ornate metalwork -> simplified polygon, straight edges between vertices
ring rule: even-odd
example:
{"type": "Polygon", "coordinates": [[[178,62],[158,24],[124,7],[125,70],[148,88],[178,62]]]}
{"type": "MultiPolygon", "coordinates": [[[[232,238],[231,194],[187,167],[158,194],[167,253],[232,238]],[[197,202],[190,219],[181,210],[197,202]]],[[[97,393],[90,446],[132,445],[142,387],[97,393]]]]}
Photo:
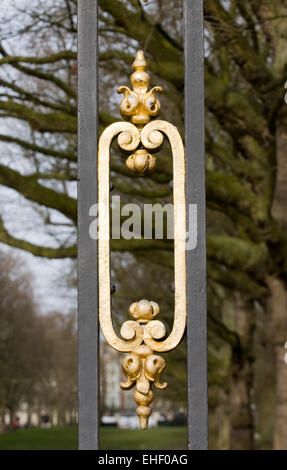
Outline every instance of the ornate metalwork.
{"type": "Polygon", "coordinates": [[[166,352],[176,347],[182,339],[186,324],[186,267],[185,252],[186,218],[185,179],[185,160],[183,143],[177,128],[168,122],[160,120],[150,120],[159,114],[160,104],[155,92],[162,91],[162,87],[155,87],[148,91],[150,77],[146,71],[147,67],[143,52],[139,51],[133,64],[134,72],[131,77],[133,91],[126,87],[120,87],[118,91],[124,95],[120,108],[122,116],[132,122],[115,122],[104,130],[99,141],[98,164],[98,201],[99,205],[98,220],[99,318],[102,332],[108,343],[116,350],[128,353],[123,362],[123,370],[127,380],[120,385],[124,389],[129,389],[135,386],[134,398],[136,403],[141,428],[146,429],[151,411],[150,405],[153,399],[152,385],[162,390],[168,385],[159,381],[165,365],[165,360],[153,352],[166,352]],[[173,328],[169,336],[165,339],[166,331],[163,323],[155,319],[159,313],[159,307],[157,303],[145,300],[133,303],[128,310],[132,320],[125,321],[120,330],[121,340],[114,331],[111,314],[110,285],[110,256],[109,245],[110,233],[109,192],[110,149],[111,143],[116,137],[120,148],[125,152],[131,153],[126,162],[127,166],[136,174],[141,176],[155,169],[155,157],[151,154],[161,147],[165,135],[169,141],[173,156],[174,232],[174,257],[175,299],[173,328]]]}
{"type": "Polygon", "coordinates": [[[160,103],[156,96],[156,92],[162,92],[163,90],[161,86],[157,86],[148,91],[148,89],[150,82],[150,75],[146,72],[147,68],[147,64],[142,51],[137,51],[136,58],[133,64],[134,72],[131,76],[130,80],[133,87],[132,92],[128,86],[122,86],[118,88],[118,93],[123,93],[124,97],[121,103],[120,108],[121,114],[125,119],[130,120],[133,124],[144,125],[148,123],[150,119],[158,116],[160,109],[160,103]]]}
{"type": "Polygon", "coordinates": [[[159,307],[157,303],[145,300],[141,300],[132,304],[129,309],[129,315],[141,325],[146,325],[145,327],[141,326],[142,329],[141,334],[143,339],[143,343],[132,351],[123,361],[123,370],[128,380],[120,384],[121,388],[126,390],[130,389],[136,385],[134,396],[135,401],[137,404],[137,414],[139,418],[141,428],[146,430],[148,423],[148,419],[151,413],[151,409],[149,406],[153,399],[153,393],[151,389],[152,382],[156,388],[163,389],[167,387],[167,382],[160,383],[161,375],[165,366],[165,360],[161,357],[154,354],[152,349],[145,344],[144,338],[145,330],[150,322],[154,322],[153,325],[157,323],[159,337],[165,334],[165,329],[162,323],[154,320],[159,313],[159,307]]]}
{"type": "Polygon", "coordinates": [[[136,174],[140,176],[144,176],[145,174],[150,173],[154,171],[156,162],[156,157],[150,154],[144,149],[140,149],[126,159],[126,166],[136,174]]]}
{"type": "MultiPolygon", "coordinates": [[[[133,88],[132,90],[126,86],[122,86],[118,88],[118,93],[123,93],[124,97],[120,105],[121,114],[124,119],[129,120],[140,129],[153,118],[159,115],[160,109],[160,103],[156,95],[157,92],[163,92],[162,86],[153,87],[149,92],[150,77],[147,71],[147,64],[142,51],[138,51],[135,60],[133,64],[134,72],[131,76],[130,80],[133,88]]],[[[149,154],[146,149],[139,149],[126,160],[126,166],[137,175],[142,176],[153,171],[155,167],[156,157],[149,154]]]]}

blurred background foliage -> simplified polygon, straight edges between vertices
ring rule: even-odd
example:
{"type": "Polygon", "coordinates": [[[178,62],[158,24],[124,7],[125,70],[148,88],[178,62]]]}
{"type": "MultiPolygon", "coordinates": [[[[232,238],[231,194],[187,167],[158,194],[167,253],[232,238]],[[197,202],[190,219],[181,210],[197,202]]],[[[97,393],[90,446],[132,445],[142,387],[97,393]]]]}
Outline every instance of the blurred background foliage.
{"type": "MultiPolygon", "coordinates": [[[[287,137],[287,108],[284,102],[284,85],[287,75],[286,18],[287,0],[204,0],[205,26],[206,154],[209,387],[210,449],[285,449],[287,441],[287,369],[284,363],[284,344],[287,339],[286,305],[287,215],[286,199],[287,179],[286,151],[287,137]]],[[[0,141],[6,143],[7,154],[1,156],[0,184],[29,201],[39,223],[43,224],[45,237],[31,240],[25,231],[25,226],[13,226],[3,213],[0,225],[0,241],[38,256],[53,258],[76,258],[76,147],[77,113],[76,103],[77,63],[76,39],[77,35],[77,0],[35,0],[15,6],[18,15],[2,20],[0,51],[0,120],[7,123],[0,136],[0,141]]],[[[162,110],[161,117],[175,124],[183,135],[184,125],[184,80],[182,0],[151,0],[144,6],[140,0],[99,0],[100,130],[119,118],[119,97],[116,93],[118,85],[128,85],[135,53],[139,48],[144,50],[154,85],[162,85],[166,92],[161,96],[162,110]]],[[[173,248],[166,240],[153,246],[143,240],[116,240],[111,242],[113,282],[117,285],[113,301],[114,319],[119,323],[126,318],[129,303],[146,297],[158,302],[161,308],[161,318],[171,325],[173,314],[173,295],[169,287],[173,280],[173,248]]],[[[171,201],[172,164],[169,149],[164,147],[159,157],[156,173],[144,178],[134,178],[125,166],[123,157],[114,149],[111,156],[111,178],[122,203],[131,202],[140,204],[171,201]]],[[[165,376],[170,385],[164,393],[176,403],[186,403],[186,374],[185,341],[177,350],[169,354],[165,376]]]]}
{"type": "Polygon", "coordinates": [[[77,383],[76,379],[77,365],[77,342],[76,315],[53,312],[47,315],[40,315],[38,306],[34,299],[30,277],[26,270],[25,266],[10,255],[0,253],[0,368],[1,372],[0,389],[0,403],[1,431],[4,431],[5,418],[8,411],[10,422],[10,429],[12,429],[14,420],[23,402],[27,404],[27,428],[31,425],[32,414],[41,415],[42,410],[57,410],[59,426],[66,424],[66,412],[75,410],[77,406],[77,383]]]}

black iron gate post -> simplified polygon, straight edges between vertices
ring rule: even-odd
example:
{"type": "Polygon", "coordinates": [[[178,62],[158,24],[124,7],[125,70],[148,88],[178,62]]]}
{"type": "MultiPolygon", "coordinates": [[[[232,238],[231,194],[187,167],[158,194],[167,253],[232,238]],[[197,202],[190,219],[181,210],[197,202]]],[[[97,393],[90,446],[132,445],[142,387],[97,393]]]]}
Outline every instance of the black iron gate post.
{"type": "MultiPolygon", "coordinates": [[[[99,354],[98,293],[97,242],[89,237],[89,208],[97,201],[98,96],[98,35],[97,20],[98,0],[85,0],[79,1],[78,36],[78,66],[79,70],[78,105],[78,151],[79,167],[78,198],[78,334],[79,430],[79,448],[89,450],[98,449],[99,415],[99,354]]],[[[204,143],[204,81],[203,58],[203,0],[184,0],[185,54],[185,138],[186,160],[186,192],[187,204],[197,204],[197,245],[195,249],[187,252],[187,300],[188,314],[187,325],[188,347],[188,449],[207,449],[207,370],[206,303],[206,246],[205,223],[205,166],[204,143]]]]}
{"type": "Polygon", "coordinates": [[[83,450],[91,450],[98,449],[98,435],[99,375],[98,366],[99,362],[98,351],[99,347],[98,302],[97,288],[98,284],[97,261],[97,242],[89,236],[89,208],[97,202],[97,157],[98,135],[98,35],[97,0],[80,0],[78,10],[78,149],[78,287],[78,375],[79,397],[79,448],[83,450]]]}
{"type": "Polygon", "coordinates": [[[208,442],[207,403],[207,345],[206,290],[206,237],[205,204],[205,162],[204,139],[204,71],[203,26],[203,0],[184,0],[184,21],[185,33],[184,37],[185,59],[185,142],[186,164],[186,188],[187,204],[197,204],[197,245],[195,249],[187,252],[187,322],[188,358],[188,448],[194,450],[200,450],[207,449],[208,442]]]}

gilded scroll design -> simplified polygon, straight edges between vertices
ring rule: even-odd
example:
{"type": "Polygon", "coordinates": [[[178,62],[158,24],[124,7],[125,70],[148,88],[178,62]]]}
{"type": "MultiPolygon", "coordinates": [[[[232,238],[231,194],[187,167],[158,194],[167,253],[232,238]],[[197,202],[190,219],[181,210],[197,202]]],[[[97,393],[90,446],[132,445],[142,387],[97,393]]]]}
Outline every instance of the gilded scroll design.
{"type": "Polygon", "coordinates": [[[160,105],[155,93],[162,90],[157,86],[148,92],[150,79],[146,71],[146,64],[143,53],[139,51],[133,66],[135,70],[131,78],[133,90],[123,86],[118,91],[124,95],[121,105],[121,115],[132,122],[115,122],[104,130],[99,141],[98,166],[98,244],[99,256],[98,260],[99,280],[99,320],[104,337],[113,348],[119,351],[128,353],[123,362],[123,370],[127,381],[121,383],[121,389],[129,389],[135,387],[134,395],[141,428],[146,429],[151,411],[150,405],[153,399],[152,386],[162,390],[168,384],[159,382],[165,365],[165,360],[154,352],[166,352],[176,347],[181,340],[186,327],[186,272],[185,249],[186,219],[185,182],[185,160],[183,143],[179,133],[175,126],[165,121],[151,119],[159,114],[160,105]],[[166,331],[163,323],[156,319],[160,308],[155,302],[142,300],[131,305],[128,311],[132,319],[123,323],[120,332],[122,339],[116,335],[112,322],[110,292],[110,251],[109,247],[110,233],[109,192],[110,148],[115,137],[119,146],[125,153],[131,153],[126,162],[127,166],[137,175],[142,176],[154,170],[156,161],[153,153],[161,147],[165,136],[169,141],[173,157],[174,227],[174,257],[175,291],[174,322],[170,335],[166,338],[166,331]]]}
{"type": "MultiPolygon", "coordinates": [[[[148,424],[148,419],[151,413],[151,409],[149,406],[153,399],[153,393],[151,387],[152,383],[157,389],[163,389],[167,387],[167,382],[160,383],[161,375],[165,366],[165,360],[160,356],[153,354],[153,350],[143,343],[143,344],[133,350],[123,361],[123,370],[127,380],[120,384],[121,388],[127,390],[135,386],[134,399],[138,406],[136,411],[140,421],[141,429],[146,429],[148,424]]],[[[142,300],[131,305],[129,311],[130,315],[141,325],[147,325],[159,314],[159,307],[157,303],[145,300],[142,300]]],[[[161,323],[163,331],[165,331],[164,325],[160,322],[157,323],[161,323]]],[[[141,326],[143,332],[146,327],[141,326]]]]}

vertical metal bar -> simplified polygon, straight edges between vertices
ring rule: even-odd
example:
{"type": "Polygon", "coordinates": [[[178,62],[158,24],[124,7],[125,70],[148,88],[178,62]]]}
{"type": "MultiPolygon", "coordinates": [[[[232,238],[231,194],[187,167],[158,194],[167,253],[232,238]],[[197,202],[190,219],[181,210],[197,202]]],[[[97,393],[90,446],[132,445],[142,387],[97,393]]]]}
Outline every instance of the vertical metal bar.
{"type": "Polygon", "coordinates": [[[98,316],[98,299],[97,288],[98,284],[97,261],[97,242],[89,237],[89,207],[97,202],[97,178],[98,112],[98,53],[97,0],[78,1],[78,126],[78,248],[78,375],[79,397],[79,450],[93,450],[98,449],[98,432],[99,376],[98,361],[99,339],[98,316]]]}
{"type": "Polygon", "coordinates": [[[206,299],[206,256],[205,169],[204,132],[204,73],[203,34],[203,0],[184,0],[185,51],[185,137],[186,159],[186,188],[187,204],[197,204],[197,245],[195,249],[187,252],[187,306],[188,314],[187,318],[188,354],[188,448],[192,450],[200,450],[207,449],[208,443],[207,404],[207,352],[206,299]]]}

